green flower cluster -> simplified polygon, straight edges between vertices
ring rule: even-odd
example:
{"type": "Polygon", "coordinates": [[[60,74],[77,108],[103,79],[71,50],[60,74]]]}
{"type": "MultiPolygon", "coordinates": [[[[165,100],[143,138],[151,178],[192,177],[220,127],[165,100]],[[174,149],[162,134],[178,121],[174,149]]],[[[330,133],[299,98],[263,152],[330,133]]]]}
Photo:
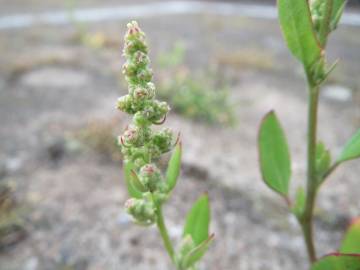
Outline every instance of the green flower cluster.
{"type": "Polygon", "coordinates": [[[133,120],[131,125],[127,127],[123,135],[118,137],[118,142],[121,147],[125,162],[133,164],[131,172],[136,180],[138,186],[142,193],[141,198],[133,198],[127,201],[126,206],[127,211],[131,214],[138,223],[145,225],[152,225],[156,220],[156,203],[161,203],[166,199],[169,192],[167,185],[161,172],[154,163],[163,154],[170,151],[174,146],[172,130],[166,128],[158,131],[152,129],[153,124],[159,125],[165,121],[166,116],[170,109],[167,103],[158,101],[155,97],[155,86],[152,82],[152,71],[149,66],[150,62],[148,55],[148,49],[145,39],[145,34],[141,30],[136,22],[134,21],[127,25],[128,29],[125,38],[125,43],[123,52],[127,62],[123,65],[123,73],[128,83],[128,94],[119,98],[117,104],[118,109],[129,114],[133,115],[133,120]]]}

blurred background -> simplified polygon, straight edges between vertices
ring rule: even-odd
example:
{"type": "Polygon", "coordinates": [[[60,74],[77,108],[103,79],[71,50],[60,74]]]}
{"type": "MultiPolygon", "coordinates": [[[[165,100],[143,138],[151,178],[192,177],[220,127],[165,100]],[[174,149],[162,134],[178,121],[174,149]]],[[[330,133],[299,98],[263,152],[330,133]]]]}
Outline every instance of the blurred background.
{"type": "MultiPolygon", "coordinates": [[[[209,192],[212,204],[212,228],[217,238],[201,267],[208,270],[306,269],[306,255],[300,230],[294,218],[288,213],[282,200],[262,183],[258,170],[256,144],[257,129],[262,116],[272,108],[278,112],[289,139],[293,163],[292,192],[303,184],[305,164],[306,90],[301,66],[292,58],[283,42],[276,17],[275,0],[244,1],[78,0],[53,1],[37,0],[0,0],[0,270],[151,270],[172,269],[156,229],[145,229],[134,225],[122,208],[127,196],[122,177],[122,157],[114,142],[117,135],[122,133],[130,118],[114,108],[117,98],[128,91],[121,72],[123,38],[128,20],[136,19],[147,34],[158,97],[169,102],[173,109],[164,125],[181,132],[184,149],[181,179],[165,210],[170,233],[174,241],[179,240],[185,215],[194,200],[205,191],[209,192]]],[[[339,29],[330,37],[328,54],[329,62],[341,60],[322,91],[319,118],[319,138],[337,154],[344,143],[360,125],[360,1],[350,0],[339,29]]],[[[360,213],[359,189],[359,163],[355,161],[342,165],[324,186],[320,194],[316,211],[316,241],[320,255],[336,250],[347,224],[360,213]]]]}

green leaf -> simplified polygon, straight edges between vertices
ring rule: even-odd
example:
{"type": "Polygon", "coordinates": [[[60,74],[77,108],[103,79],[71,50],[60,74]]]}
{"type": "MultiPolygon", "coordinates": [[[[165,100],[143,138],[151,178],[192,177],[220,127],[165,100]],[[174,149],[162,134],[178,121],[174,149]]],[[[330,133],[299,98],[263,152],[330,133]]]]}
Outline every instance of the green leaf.
{"type": "Polygon", "coordinates": [[[360,255],[360,216],[359,218],[355,219],[350,226],[347,231],[341,245],[340,252],[343,253],[359,253],[360,255]]]}
{"type": "Polygon", "coordinates": [[[330,151],[326,148],[324,143],[323,142],[319,142],[317,145],[316,152],[316,169],[317,173],[320,178],[321,181],[322,179],[322,177],[327,171],[330,167],[331,163],[331,156],[330,151]]]}
{"type": "Polygon", "coordinates": [[[342,162],[360,157],[360,128],[355,135],[350,139],[344,147],[338,159],[339,164],[341,162],[342,162]]]}
{"type": "Polygon", "coordinates": [[[306,198],[304,190],[302,187],[299,187],[296,192],[295,202],[291,210],[297,217],[301,217],[302,213],[303,214],[305,207],[306,198]]]}
{"type": "Polygon", "coordinates": [[[307,0],[278,0],[278,6],[279,18],[283,34],[289,48],[293,55],[301,61],[306,67],[310,67],[320,59],[322,50],[316,37],[313,26],[307,0]]]}
{"type": "Polygon", "coordinates": [[[344,0],[333,0],[333,4],[331,17],[330,24],[330,30],[332,31],[336,29],[338,24],[340,20],[346,5],[346,1],[344,0]]]}
{"type": "Polygon", "coordinates": [[[142,193],[134,186],[133,181],[133,172],[132,172],[135,167],[133,163],[129,161],[125,162],[124,163],[124,175],[125,181],[129,195],[134,198],[142,198],[142,193]]]}
{"type": "Polygon", "coordinates": [[[195,202],[187,216],[186,221],[184,228],[183,237],[190,235],[196,246],[198,245],[207,239],[209,235],[210,215],[209,199],[207,194],[204,194],[195,202]]]}
{"type": "Polygon", "coordinates": [[[187,269],[192,266],[202,258],[208,249],[212,242],[214,238],[214,236],[213,234],[210,236],[199,245],[192,250],[186,255],[182,261],[182,265],[183,269],[187,269]]]}
{"type": "Polygon", "coordinates": [[[169,191],[170,191],[175,187],[180,171],[181,163],[182,147],[181,143],[178,143],[175,148],[169,161],[167,170],[166,175],[167,182],[169,187],[169,191]]]}
{"type": "Polygon", "coordinates": [[[146,192],[147,190],[143,184],[141,182],[138,176],[134,170],[131,170],[131,175],[130,179],[131,183],[135,189],[136,188],[138,191],[142,192],[146,192]]]}
{"type": "Polygon", "coordinates": [[[360,270],[360,254],[345,254],[335,253],[324,257],[317,261],[311,268],[311,270],[360,270]]]}
{"type": "Polygon", "coordinates": [[[287,197],[288,193],[289,185],[291,174],[291,164],[289,151],[285,135],[276,115],[272,110],[264,118],[261,124],[258,139],[258,144],[260,160],[260,167],[263,179],[270,188],[284,196],[287,197]]]}

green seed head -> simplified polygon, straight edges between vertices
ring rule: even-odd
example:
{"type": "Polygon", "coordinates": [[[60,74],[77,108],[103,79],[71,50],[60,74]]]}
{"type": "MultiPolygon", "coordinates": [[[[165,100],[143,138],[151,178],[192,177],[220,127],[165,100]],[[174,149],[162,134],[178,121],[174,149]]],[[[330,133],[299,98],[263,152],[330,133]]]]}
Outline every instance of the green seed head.
{"type": "Polygon", "coordinates": [[[151,128],[154,124],[159,125],[163,123],[170,108],[167,103],[157,100],[155,94],[156,88],[152,81],[153,72],[150,66],[150,60],[148,56],[148,48],[145,39],[145,35],[140,28],[137,23],[133,21],[127,25],[123,53],[126,59],[123,69],[123,73],[128,83],[128,94],[119,98],[117,104],[117,108],[122,111],[133,116],[132,122],[118,139],[118,143],[124,156],[124,160],[131,162],[134,166],[134,172],[138,175],[140,183],[149,191],[142,193],[142,199],[138,199],[133,198],[127,201],[126,206],[127,212],[133,216],[137,223],[145,225],[154,223],[155,218],[155,206],[164,202],[168,197],[169,190],[163,175],[155,163],[163,154],[171,150],[174,146],[172,130],[168,129],[164,129],[155,131],[151,128]]]}

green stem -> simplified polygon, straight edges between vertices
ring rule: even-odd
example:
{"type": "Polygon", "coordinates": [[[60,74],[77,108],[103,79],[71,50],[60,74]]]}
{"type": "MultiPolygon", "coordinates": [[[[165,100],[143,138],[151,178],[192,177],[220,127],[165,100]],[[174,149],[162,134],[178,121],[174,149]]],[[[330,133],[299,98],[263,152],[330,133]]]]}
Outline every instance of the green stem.
{"type": "Polygon", "coordinates": [[[312,263],[316,261],[316,252],[314,244],[313,235],[313,214],[317,191],[316,155],[317,129],[317,113],[318,109],[319,87],[314,85],[309,81],[309,90],[308,117],[307,160],[307,181],[306,200],[305,209],[300,221],[302,228],[305,242],[310,262],[312,263]]]}
{"type": "Polygon", "coordinates": [[[173,263],[175,262],[175,253],[169,236],[168,231],[165,224],[161,205],[159,205],[157,209],[157,226],[159,230],[161,236],[163,240],[164,245],[173,263]]]}

